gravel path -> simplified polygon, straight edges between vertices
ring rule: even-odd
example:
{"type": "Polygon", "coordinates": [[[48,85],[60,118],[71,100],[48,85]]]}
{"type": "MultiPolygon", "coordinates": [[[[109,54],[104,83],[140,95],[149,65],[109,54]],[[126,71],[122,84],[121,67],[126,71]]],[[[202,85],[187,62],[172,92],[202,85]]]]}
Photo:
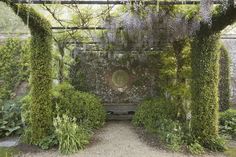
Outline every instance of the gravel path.
{"type": "MultiPolygon", "coordinates": [[[[168,152],[155,147],[149,145],[141,139],[139,137],[132,126],[129,122],[121,122],[117,121],[115,122],[109,122],[100,130],[96,134],[92,143],[84,150],[82,150],[76,154],[69,156],[72,157],[188,157],[188,155],[177,153],[168,152]]],[[[34,154],[25,154],[21,157],[62,157],[57,151],[48,151],[46,152],[42,152],[34,154]]],[[[203,157],[224,157],[223,155],[217,154],[210,155],[206,155],[203,157]]]]}

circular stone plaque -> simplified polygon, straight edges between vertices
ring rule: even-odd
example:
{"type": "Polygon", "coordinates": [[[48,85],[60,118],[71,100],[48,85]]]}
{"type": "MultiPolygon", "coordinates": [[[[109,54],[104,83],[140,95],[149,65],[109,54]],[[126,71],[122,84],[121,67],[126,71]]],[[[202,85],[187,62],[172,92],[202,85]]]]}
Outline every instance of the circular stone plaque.
{"type": "Polygon", "coordinates": [[[129,81],[129,75],[126,71],[122,70],[119,70],[115,71],[112,75],[112,83],[118,88],[123,88],[127,86],[129,81]]]}

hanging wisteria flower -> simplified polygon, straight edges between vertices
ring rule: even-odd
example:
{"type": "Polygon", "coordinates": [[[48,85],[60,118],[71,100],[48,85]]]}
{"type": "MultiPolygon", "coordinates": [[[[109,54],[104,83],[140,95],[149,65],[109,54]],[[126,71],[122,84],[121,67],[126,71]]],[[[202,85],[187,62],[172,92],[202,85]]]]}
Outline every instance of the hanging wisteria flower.
{"type": "Polygon", "coordinates": [[[203,22],[210,24],[211,24],[212,20],[211,22],[212,12],[213,1],[211,0],[201,0],[200,3],[200,15],[202,18],[203,22]]]}

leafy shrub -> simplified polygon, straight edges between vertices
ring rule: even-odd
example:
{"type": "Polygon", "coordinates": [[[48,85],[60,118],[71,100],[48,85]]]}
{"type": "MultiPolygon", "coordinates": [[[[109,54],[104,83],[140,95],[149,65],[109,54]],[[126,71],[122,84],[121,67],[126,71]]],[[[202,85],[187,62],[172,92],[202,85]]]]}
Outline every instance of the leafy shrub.
{"type": "Polygon", "coordinates": [[[182,141],[182,132],[180,123],[172,120],[174,112],[171,112],[171,105],[166,101],[162,99],[152,99],[154,100],[149,100],[145,101],[141,104],[137,110],[133,119],[133,121],[134,125],[139,126],[143,126],[149,132],[153,133],[157,135],[161,138],[162,142],[163,140],[171,150],[178,151],[180,148],[183,142],[182,141]]]}
{"type": "Polygon", "coordinates": [[[143,126],[146,128],[150,128],[150,129],[154,127],[154,128],[163,123],[159,123],[158,125],[158,121],[164,119],[171,119],[174,115],[172,111],[171,110],[171,104],[165,100],[163,99],[152,99],[144,101],[141,105],[140,103],[140,105],[136,111],[135,115],[133,119],[133,123],[137,126],[143,126]]]}
{"type": "Polygon", "coordinates": [[[58,141],[57,137],[55,133],[53,133],[53,134],[49,136],[42,139],[41,140],[38,145],[39,147],[45,150],[49,149],[57,145],[58,145],[58,141]]]}
{"type": "MultiPolygon", "coordinates": [[[[101,104],[100,100],[93,95],[86,93],[79,92],[73,89],[73,87],[66,83],[58,85],[53,92],[54,114],[55,119],[54,126],[57,130],[55,133],[52,128],[50,135],[40,140],[37,144],[40,148],[45,149],[49,149],[55,146],[59,143],[61,151],[64,154],[72,153],[75,152],[69,149],[73,149],[77,150],[82,148],[87,142],[87,140],[83,141],[83,138],[86,134],[86,139],[91,134],[91,130],[100,127],[104,123],[105,119],[105,112],[101,104]],[[67,148],[66,144],[70,145],[70,141],[65,141],[68,139],[63,138],[59,134],[58,130],[62,130],[63,127],[65,127],[63,131],[68,133],[68,138],[71,134],[70,132],[65,130],[72,128],[72,126],[76,127],[78,132],[72,141],[73,143],[73,140],[77,142],[79,146],[70,146],[74,148],[67,148]],[[64,121],[70,121],[71,124],[66,125],[64,121]],[[71,119],[75,117],[76,122],[75,124],[75,120],[71,119]],[[68,115],[70,117],[66,117],[64,114],[68,115]],[[66,126],[62,126],[63,123],[66,126]],[[76,125],[79,124],[79,126],[76,125]]],[[[31,115],[30,111],[30,107],[31,99],[30,95],[25,96],[21,101],[22,105],[22,120],[26,127],[24,131],[24,135],[22,136],[22,140],[28,143],[32,140],[28,138],[32,131],[27,126],[30,122],[31,115]]],[[[62,133],[65,135],[66,137],[66,133],[62,133]]]]}
{"type": "Polygon", "coordinates": [[[195,142],[188,145],[187,147],[190,153],[196,155],[200,155],[204,153],[204,148],[198,143],[200,142],[195,141],[195,142]]]}
{"type": "Polygon", "coordinates": [[[219,75],[219,103],[220,111],[224,111],[228,109],[229,109],[230,105],[230,76],[230,63],[229,54],[225,47],[222,45],[220,49],[220,57],[219,64],[220,62],[219,75]]]}
{"type": "Polygon", "coordinates": [[[23,130],[22,131],[23,126],[22,122],[21,117],[20,103],[17,101],[8,101],[4,103],[3,102],[3,106],[1,106],[0,111],[0,137],[8,136],[13,135],[19,135],[21,134],[23,130]]]}
{"type": "Polygon", "coordinates": [[[236,110],[232,109],[230,109],[224,112],[220,113],[219,124],[220,122],[220,133],[223,134],[230,136],[233,138],[236,138],[236,110]]]}
{"type": "Polygon", "coordinates": [[[102,105],[100,100],[95,96],[91,94],[82,92],[76,91],[73,87],[66,83],[63,84],[58,86],[57,86],[54,91],[54,97],[53,101],[55,105],[56,107],[57,105],[57,112],[56,114],[62,115],[66,113],[71,118],[75,117],[76,118],[78,123],[88,127],[89,128],[94,129],[98,128],[102,125],[104,124],[105,118],[105,111],[102,105]]]}
{"type": "Polygon", "coordinates": [[[22,81],[27,81],[29,76],[29,46],[27,42],[23,42],[17,39],[8,39],[5,44],[0,46],[0,72],[1,70],[0,77],[0,99],[6,100],[10,99],[13,94],[15,86],[22,81]]]}
{"type": "Polygon", "coordinates": [[[206,148],[207,148],[213,151],[219,151],[224,152],[222,151],[226,150],[226,146],[225,148],[226,143],[225,139],[222,137],[218,137],[216,138],[211,138],[204,140],[206,141],[203,146],[206,148]]]}
{"type": "Polygon", "coordinates": [[[176,151],[180,150],[183,145],[187,145],[187,148],[191,154],[200,154],[204,153],[204,147],[214,151],[225,151],[225,141],[222,137],[213,138],[209,137],[209,138],[204,140],[206,143],[201,143],[195,140],[189,129],[189,125],[188,122],[182,123],[174,119],[176,118],[172,109],[171,103],[163,99],[153,99],[151,100],[147,100],[142,103],[136,111],[135,115],[133,119],[133,123],[137,126],[141,126],[145,128],[149,132],[153,133],[159,137],[171,150],[176,151]]]}
{"type": "Polygon", "coordinates": [[[183,143],[182,137],[183,139],[183,134],[181,130],[181,125],[177,122],[173,121],[169,119],[165,119],[167,120],[161,120],[158,122],[163,123],[161,127],[161,128],[155,127],[156,133],[160,138],[163,141],[167,144],[167,147],[173,151],[178,151],[180,150],[183,143]]]}
{"type": "Polygon", "coordinates": [[[54,125],[56,129],[55,132],[57,136],[59,143],[59,149],[62,154],[69,154],[74,153],[83,148],[84,148],[85,145],[89,143],[89,139],[90,137],[88,132],[82,127],[76,124],[76,120],[74,117],[73,119],[68,117],[67,115],[63,115],[62,117],[58,117],[54,119],[54,125]]]}

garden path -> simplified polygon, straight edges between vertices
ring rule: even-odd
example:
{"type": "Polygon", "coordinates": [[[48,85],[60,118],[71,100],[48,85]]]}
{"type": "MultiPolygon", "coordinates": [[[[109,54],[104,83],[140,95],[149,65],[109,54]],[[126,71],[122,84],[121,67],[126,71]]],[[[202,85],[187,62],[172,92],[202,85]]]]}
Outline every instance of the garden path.
{"type": "MultiPolygon", "coordinates": [[[[144,140],[144,139],[133,127],[130,122],[118,121],[109,122],[101,129],[96,133],[92,142],[85,150],[82,150],[76,154],[69,156],[70,157],[189,157],[189,155],[178,153],[169,152],[161,149],[156,145],[155,147],[150,140],[144,140]]],[[[57,151],[46,151],[48,152],[30,153],[22,155],[22,157],[62,157],[57,151]]],[[[225,157],[221,154],[211,154],[210,155],[206,155],[203,157],[225,157]]]]}

